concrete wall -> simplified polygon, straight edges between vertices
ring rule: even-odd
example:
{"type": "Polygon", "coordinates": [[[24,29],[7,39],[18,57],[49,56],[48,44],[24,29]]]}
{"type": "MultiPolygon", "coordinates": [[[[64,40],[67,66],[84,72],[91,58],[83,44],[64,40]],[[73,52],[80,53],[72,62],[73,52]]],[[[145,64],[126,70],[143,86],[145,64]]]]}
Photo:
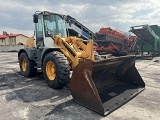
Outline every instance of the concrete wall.
{"type": "Polygon", "coordinates": [[[17,45],[19,43],[23,43],[25,45],[28,39],[28,37],[21,35],[17,36],[10,37],[4,38],[6,39],[0,39],[0,45],[17,45]],[[3,40],[3,42],[1,41],[3,40]]]}
{"type": "Polygon", "coordinates": [[[13,37],[9,37],[10,40],[8,41],[10,42],[9,45],[16,45],[16,37],[15,36],[13,37]]]}
{"type": "Polygon", "coordinates": [[[6,45],[9,45],[10,44],[10,40],[9,37],[4,39],[6,40],[5,41],[6,45]]]}
{"type": "Polygon", "coordinates": [[[0,52],[4,52],[13,51],[20,51],[18,50],[24,48],[24,45],[0,45],[0,52]]]}
{"type": "Polygon", "coordinates": [[[6,43],[5,38],[1,39],[0,40],[0,45],[6,45],[6,43]]]}
{"type": "Polygon", "coordinates": [[[16,37],[16,44],[21,43],[23,43],[25,45],[28,39],[29,38],[22,35],[20,35],[16,37]]]}
{"type": "Polygon", "coordinates": [[[0,45],[9,45],[10,43],[9,38],[1,38],[0,41],[0,45]]]}

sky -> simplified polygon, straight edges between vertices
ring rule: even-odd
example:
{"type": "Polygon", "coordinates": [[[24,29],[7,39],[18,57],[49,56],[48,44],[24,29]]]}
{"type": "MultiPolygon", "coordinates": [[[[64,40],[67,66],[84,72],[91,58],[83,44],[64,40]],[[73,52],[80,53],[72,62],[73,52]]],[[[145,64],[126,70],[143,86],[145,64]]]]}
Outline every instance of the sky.
{"type": "Polygon", "coordinates": [[[128,32],[132,26],[142,25],[147,24],[151,25],[155,25],[155,24],[160,26],[160,0],[0,0],[0,19],[1,17],[0,24],[0,34],[2,34],[4,30],[5,31],[9,33],[20,33],[28,36],[32,36],[34,32],[34,25],[32,16],[35,12],[36,11],[49,11],[62,14],[69,15],[73,17],[92,31],[94,32],[98,32],[100,28],[110,27],[117,30],[125,32],[128,32]]]}

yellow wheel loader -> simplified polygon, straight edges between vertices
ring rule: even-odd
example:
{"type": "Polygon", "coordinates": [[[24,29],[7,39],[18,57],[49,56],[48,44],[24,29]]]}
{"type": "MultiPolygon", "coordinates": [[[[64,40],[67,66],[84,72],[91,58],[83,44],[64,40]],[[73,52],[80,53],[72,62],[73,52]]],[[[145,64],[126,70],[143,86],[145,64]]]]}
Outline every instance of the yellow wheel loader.
{"type": "Polygon", "coordinates": [[[85,44],[82,39],[72,36],[67,36],[67,32],[65,24],[66,20],[66,16],[60,14],[44,11],[42,12],[36,12],[33,16],[33,21],[35,24],[35,33],[34,37],[29,38],[27,44],[27,48],[19,50],[18,55],[20,69],[22,75],[27,77],[36,75],[37,68],[41,68],[43,72],[46,81],[48,85],[52,88],[56,89],[63,88],[70,81],[70,89],[74,100],[78,103],[92,110],[97,112],[102,115],[106,115],[118,108],[129,100],[134,97],[144,89],[145,85],[135,66],[135,60],[134,56],[126,56],[114,58],[98,60],[95,60],[95,53],[93,50],[93,40],[89,40],[85,44]],[[73,71],[71,77],[70,76],[70,71],[73,71]]]}

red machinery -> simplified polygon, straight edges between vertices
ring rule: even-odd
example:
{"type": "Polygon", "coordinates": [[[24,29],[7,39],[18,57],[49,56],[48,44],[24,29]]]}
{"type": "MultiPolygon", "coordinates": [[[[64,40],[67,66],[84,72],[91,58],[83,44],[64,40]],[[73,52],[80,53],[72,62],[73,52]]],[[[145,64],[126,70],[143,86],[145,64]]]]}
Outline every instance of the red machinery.
{"type": "Polygon", "coordinates": [[[94,50],[95,50],[101,54],[102,52],[116,54],[114,55],[118,54],[117,55],[127,54],[133,46],[134,45],[136,36],[132,36],[128,37],[123,33],[119,31],[113,29],[109,27],[107,28],[101,28],[99,32],[96,33],[97,40],[96,38],[95,42],[99,45],[98,46],[94,46],[94,50]]]}

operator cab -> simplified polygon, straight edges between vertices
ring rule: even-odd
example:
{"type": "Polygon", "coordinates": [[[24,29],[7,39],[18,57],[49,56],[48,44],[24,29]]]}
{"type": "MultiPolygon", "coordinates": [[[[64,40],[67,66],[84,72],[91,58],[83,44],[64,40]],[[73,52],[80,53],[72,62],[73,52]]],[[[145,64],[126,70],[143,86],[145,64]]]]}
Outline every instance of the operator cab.
{"type": "Polygon", "coordinates": [[[33,21],[35,24],[35,37],[34,35],[35,43],[36,47],[52,47],[54,46],[54,42],[52,38],[53,38],[54,35],[60,35],[62,37],[67,37],[66,31],[65,20],[64,21],[65,16],[63,15],[58,14],[45,11],[43,12],[36,12],[33,16],[33,21]]]}

